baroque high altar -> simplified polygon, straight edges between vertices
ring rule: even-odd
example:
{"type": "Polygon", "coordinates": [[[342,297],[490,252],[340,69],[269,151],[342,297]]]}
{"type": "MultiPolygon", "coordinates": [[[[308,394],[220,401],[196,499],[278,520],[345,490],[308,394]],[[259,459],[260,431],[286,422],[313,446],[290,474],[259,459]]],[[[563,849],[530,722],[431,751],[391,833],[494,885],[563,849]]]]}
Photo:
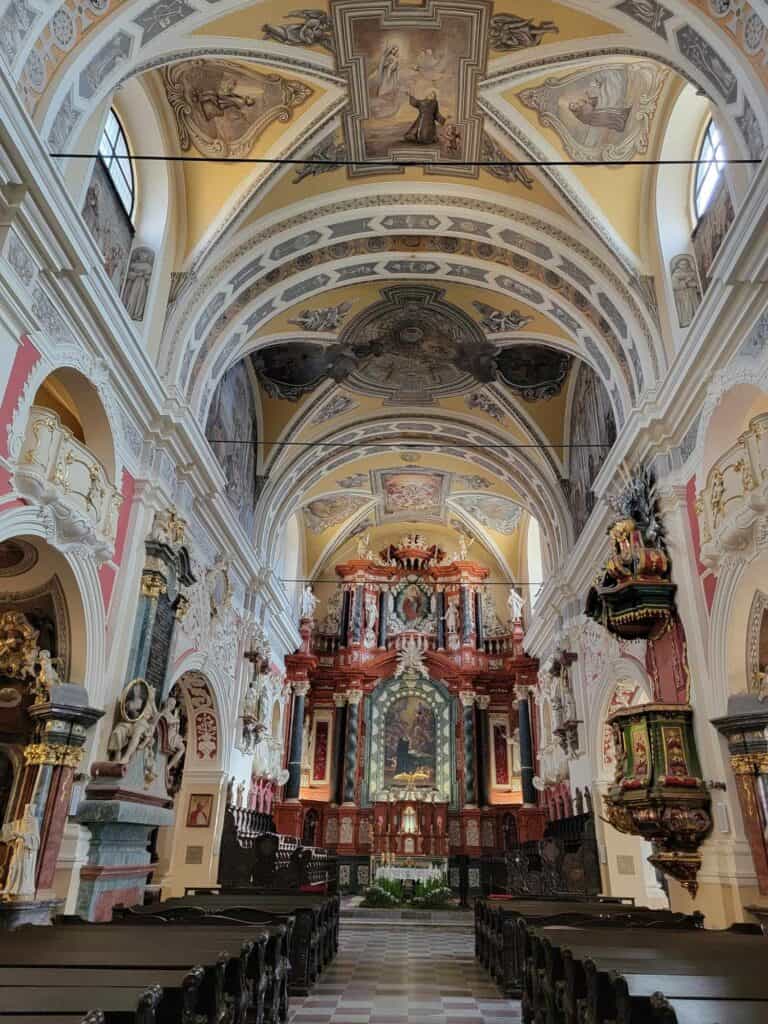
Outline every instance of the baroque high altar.
{"type": "Polygon", "coordinates": [[[322,845],[338,854],[343,882],[354,890],[367,885],[371,863],[415,864],[439,861],[455,870],[463,857],[473,888],[479,883],[479,858],[501,852],[513,837],[520,840],[541,838],[544,822],[533,789],[534,742],[528,696],[536,681],[538,662],[525,655],[520,599],[514,590],[509,594],[509,620],[503,624],[494,613],[487,580],[488,569],[470,558],[464,540],[452,558],[417,532],[373,555],[362,537],[355,558],[334,567],[340,582],[327,599],[327,615],[315,622],[316,597],[306,588],[301,625],[302,648],[285,661],[294,692],[288,783],[276,812],[279,831],[300,836],[307,845],[322,845]]]}

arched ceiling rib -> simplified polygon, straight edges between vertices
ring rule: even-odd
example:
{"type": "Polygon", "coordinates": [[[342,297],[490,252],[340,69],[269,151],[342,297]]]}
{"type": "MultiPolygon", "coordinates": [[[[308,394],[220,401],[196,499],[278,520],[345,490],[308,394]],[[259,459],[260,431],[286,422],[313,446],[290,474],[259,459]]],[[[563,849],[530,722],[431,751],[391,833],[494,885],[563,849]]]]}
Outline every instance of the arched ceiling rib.
{"type": "Polygon", "coordinates": [[[301,505],[313,486],[358,460],[382,453],[395,461],[400,451],[419,458],[419,464],[436,455],[451,456],[463,463],[469,471],[485,471],[510,487],[523,507],[538,520],[554,558],[561,557],[571,538],[572,528],[566,502],[556,476],[538,449],[522,450],[510,447],[510,433],[474,424],[448,414],[402,412],[368,419],[364,422],[328,430],[313,439],[323,443],[323,460],[318,460],[316,447],[285,447],[274,463],[260,498],[264,506],[280,509],[279,516],[258,517],[257,543],[265,545],[265,550],[274,549],[285,522],[301,505]]]}

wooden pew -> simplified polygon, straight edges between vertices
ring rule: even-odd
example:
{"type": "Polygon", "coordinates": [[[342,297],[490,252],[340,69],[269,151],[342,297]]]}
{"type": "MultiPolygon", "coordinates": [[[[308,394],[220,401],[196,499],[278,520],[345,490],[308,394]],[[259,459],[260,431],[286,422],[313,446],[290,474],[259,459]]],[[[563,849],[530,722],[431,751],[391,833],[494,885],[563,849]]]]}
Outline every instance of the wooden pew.
{"type": "Polygon", "coordinates": [[[179,924],[187,922],[197,927],[207,925],[214,927],[252,927],[267,936],[263,964],[258,978],[253,982],[256,1015],[267,1024],[275,1024],[288,1018],[290,951],[295,921],[294,915],[277,916],[249,907],[232,907],[218,913],[210,912],[200,907],[189,905],[172,906],[166,903],[142,908],[129,909],[113,920],[113,924],[135,925],[179,924]]]}
{"type": "Polygon", "coordinates": [[[259,940],[253,929],[242,925],[216,929],[169,924],[154,928],[144,925],[132,927],[107,924],[67,924],[48,928],[26,927],[15,930],[5,941],[0,940],[0,967],[27,968],[45,965],[84,971],[108,969],[118,988],[122,972],[141,970],[160,984],[171,980],[165,972],[172,972],[187,1003],[181,1014],[170,1019],[192,1021],[196,1015],[215,1024],[244,1021],[247,1014],[258,1017],[259,1009],[253,982],[263,964],[266,936],[259,940]],[[196,993],[194,1007],[190,1006],[194,989],[193,984],[181,985],[179,980],[198,971],[203,971],[203,979],[196,993]]]}
{"type": "Polygon", "coordinates": [[[100,1011],[90,1011],[84,1016],[77,1014],[67,1014],[56,1012],[41,1014],[25,1014],[21,1015],[11,1014],[3,1014],[2,1019],[2,1024],[105,1024],[105,1015],[100,1011]]]}
{"type": "Polygon", "coordinates": [[[760,969],[768,954],[763,938],[699,930],[676,932],[629,927],[616,934],[602,928],[536,925],[523,921],[519,925],[526,958],[522,1003],[524,1020],[561,1024],[609,1021],[613,1024],[656,1024],[657,1020],[672,1023],[669,1007],[653,1005],[654,993],[662,993],[688,1014],[690,1000],[711,999],[714,1013],[716,1003],[732,1000],[765,1001],[757,1021],[768,1020],[768,974],[760,969]]]}
{"type": "Polygon", "coordinates": [[[152,1024],[166,1019],[169,1023],[175,1019],[170,1012],[163,1013],[160,1009],[164,994],[159,985],[144,989],[133,986],[120,987],[112,985],[105,987],[86,985],[58,987],[41,984],[39,973],[37,982],[33,987],[11,986],[0,988],[0,1020],[5,1021],[7,1014],[26,1016],[32,1014],[39,1015],[49,1022],[51,1013],[72,1015],[78,1020],[88,1013],[90,1007],[98,1003],[100,1018],[107,1024],[152,1024]]]}
{"type": "Polygon", "coordinates": [[[118,914],[141,917],[146,915],[176,913],[193,908],[200,913],[230,916],[233,909],[245,911],[250,910],[276,916],[291,916],[296,920],[291,937],[289,987],[291,994],[306,995],[324,966],[332,960],[338,949],[340,899],[336,896],[329,897],[317,894],[296,893],[289,895],[272,895],[254,894],[251,888],[223,892],[209,891],[174,899],[146,907],[116,908],[118,914]]]}
{"type": "Polygon", "coordinates": [[[688,915],[635,906],[629,901],[610,899],[527,900],[518,898],[507,900],[477,900],[475,906],[476,952],[480,961],[491,973],[506,995],[515,996],[522,992],[525,953],[522,949],[518,922],[523,919],[540,925],[557,923],[614,928],[630,924],[654,928],[688,930],[702,927],[703,917],[699,914],[688,915]]]}
{"type": "MultiPolygon", "coordinates": [[[[126,969],[116,970],[112,968],[87,969],[46,965],[43,972],[39,966],[0,967],[0,1009],[3,995],[7,989],[41,987],[59,989],[71,988],[99,990],[114,987],[122,989],[132,988],[141,991],[148,990],[158,986],[162,991],[162,999],[159,1005],[159,1018],[192,1023],[197,1017],[204,1015],[201,994],[205,979],[205,971],[201,966],[188,970],[161,970],[157,968],[126,969]]],[[[52,1002],[53,1007],[57,1012],[62,1006],[52,1002]]]]}

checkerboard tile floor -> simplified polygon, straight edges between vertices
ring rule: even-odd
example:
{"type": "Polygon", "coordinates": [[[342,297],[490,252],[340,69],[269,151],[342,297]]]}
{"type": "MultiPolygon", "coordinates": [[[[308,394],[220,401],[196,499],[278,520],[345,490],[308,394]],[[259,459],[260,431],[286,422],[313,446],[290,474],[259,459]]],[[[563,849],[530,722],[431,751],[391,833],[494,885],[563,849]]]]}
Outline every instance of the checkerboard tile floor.
{"type": "Polygon", "coordinates": [[[520,1003],[503,998],[490,977],[475,961],[471,928],[444,928],[414,924],[371,922],[365,925],[342,922],[339,953],[335,961],[324,971],[308,997],[292,999],[289,1016],[290,1024],[509,1024],[520,1024],[520,1003]]]}

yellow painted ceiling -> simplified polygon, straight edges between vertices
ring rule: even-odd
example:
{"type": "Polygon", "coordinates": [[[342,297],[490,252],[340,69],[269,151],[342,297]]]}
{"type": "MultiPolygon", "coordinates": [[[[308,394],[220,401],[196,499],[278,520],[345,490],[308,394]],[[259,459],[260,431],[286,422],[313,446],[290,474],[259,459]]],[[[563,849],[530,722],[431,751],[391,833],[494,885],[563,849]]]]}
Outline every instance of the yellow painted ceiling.
{"type": "MultiPolygon", "coordinates": [[[[296,167],[288,167],[266,195],[254,199],[251,210],[243,222],[244,226],[255,224],[263,218],[293,204],[320,196],[324,197],[352,186],[344,168],[305,178],[300,183],[294,183],[296,167]]],[[[451,185],[457,188],[479,187],[490,192],[489,201],[497,203],[501,196],[506,201],[530,203],[572,220],[572,213],[545,184],[539,172],[534,169],[530,173],[534,180],[533,187],[529,189],[516,182],[511,183],[495,177],[483,169],[476,180],[447,175],[431,176],[428,180],[437,187],[451,185]]],[[[372,184],[388,183],[404,189],[410,184],[426,180],[421,168],[406,168],[401,173],[379,174],[367,180],[372,184]]],[[[353,186],[356,190],[363,187],[360,179],[356,179],[353,186]]],[[[514,151],[510,145],[506,151],[511,155],[514,151]]]]}
{"type": "MultiPolygon", "coordinates": [[[[494,14],[511,13],[524,18],[532,18],[536,21],[553,21],[558,27],[558,32],[544,35],[541,46],[562,43],[581,38],[597,37],[617,32],[615,26],[579,10],[545,0],[515,0],[511,2],[502,1],[494,3],[494,14]]],[[[300,23],[300,19],[286,19],[289,8],[279,0],[250,5],[210,21],[191,34],[198,35],[253,39],[263,37],[262,25],[267,24],[281,25],[300,23]]],[[[312,45],[303,49],[332,57],[323,46],[312,45]]],[[[328,3],[316,2],[312,9],[328,11],[328,3]]],[[[509,55],[490,52],[489,59],[502,58],[509,55]]]]}
{"type": "MultiPolygon", "coordinates": [[[[226,210],[235,208],[238,203],[269,171],[268,165],[251,165],[234,161],[207,162],[190,159],[182,164],[184,187],[183,215],[186,223],[186,256],[193,251],[200,241],[226,210]]],[[[287,68],[279,72],[283,77],[299,81],[313,91],[300,106],[295,108],[289,121],[274,120],[254,142],[249,156],[277,157],[283,154],[285,140],[296,133],[302,122],[308,122],[326,94],[328,88],[318,81],[287,68]]],[[[274,68],[250,62],[246,65],[250,70],[265,74],[275,74],[274,68]]],[[[158,71],[149,72],[159,93],[164,96],[164,91],[158,71]]],[[[200,155],[194,146],[184,155],[195,157],[200,155]]],[[[183,155],[177,143],[176,154],[183,155]]]]}

